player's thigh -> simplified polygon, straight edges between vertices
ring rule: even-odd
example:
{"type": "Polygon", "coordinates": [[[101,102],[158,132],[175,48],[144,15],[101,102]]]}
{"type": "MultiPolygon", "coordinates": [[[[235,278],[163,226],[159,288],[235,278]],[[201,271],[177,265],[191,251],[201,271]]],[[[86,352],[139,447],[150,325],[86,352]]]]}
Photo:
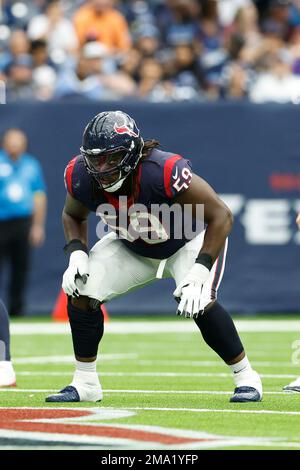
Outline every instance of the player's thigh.
{"type": "Polygon", "coordinates": [[[114,233],[110,233],[94,245],[89,254],[89,277],[85,286],[81,286],[79,294],[97,299],[103,302],[111,299],[148,283],[152,281],[155,277],[155,268],[147,259],[137,255],[129,250],[116,236],[114,233]]]}
{"type": "MultiPolygon", "coordinates": [[[[192,267],[198,255],[203,243],[205,232],[203,232],[189,242],[168,260],[168,270],[170,274],[174,279],[177,285],[182,281],[192,267]]],[[[224,271],[228,244],[228,240],[227,239],[224,245],[210,272],[209,277],[203,286],[201,298],[201,304],[208,305],[211,301],[216,300],[218,289],[221,283],[224,271]]]]}
{"type": "Polygon", "coordinates": [[[202,232],[192,240],[186,244],[172,256],[168,259],[166,268],[166,272],[169,276],[173,277],[177,285],[181,282],[188,273],[195,261],[203,244],[204,236],[205,232],[202,232]]]}

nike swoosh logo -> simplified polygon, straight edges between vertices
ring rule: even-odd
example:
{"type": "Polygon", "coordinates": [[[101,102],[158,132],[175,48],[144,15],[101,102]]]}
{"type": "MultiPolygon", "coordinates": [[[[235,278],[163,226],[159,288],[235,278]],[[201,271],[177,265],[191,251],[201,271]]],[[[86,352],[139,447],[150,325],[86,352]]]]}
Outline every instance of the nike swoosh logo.
{"type": "Polygon", "coordinates": [[[243,367],[243,368],[237,371],[234,371],[234,374],[237,374],[243,371],[244,369],[245,371],[245,367],[243,367]]]}
{"type": "Polygon", "coordinates": [[[175,175],[171,177],[174,179],[175,180],[176,180],[178,176],[178,168],[176,167],[175,175]]]}

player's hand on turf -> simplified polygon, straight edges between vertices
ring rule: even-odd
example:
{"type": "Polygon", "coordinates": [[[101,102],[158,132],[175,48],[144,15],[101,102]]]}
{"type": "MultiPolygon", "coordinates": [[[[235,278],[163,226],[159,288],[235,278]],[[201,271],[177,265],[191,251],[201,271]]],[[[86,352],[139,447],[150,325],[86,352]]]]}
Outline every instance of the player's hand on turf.
{"type": "Polygon", "coordinates": [[[189,272],[183,280],[179,284],[173,293],[174,297],[178,300],[179,304],[177,310],[177,315],[183,315],[187,318],[197,318],[199,313],[203,311],[201,307],[201,295],[203,286],[209,276],[210,272],[205,266],[201,264],[195,263],[189,272]]]}
{"type": "Polygon", "coordinates": [[[78,286],[79,282],[86,284],[89,275],[88,256],[83,250],[77,250],[72,252],[70,256],[70,260],[69,265],[63,276],[62,288],[67,295],[75,297],[79,297],[79,293],[78,286]]]}

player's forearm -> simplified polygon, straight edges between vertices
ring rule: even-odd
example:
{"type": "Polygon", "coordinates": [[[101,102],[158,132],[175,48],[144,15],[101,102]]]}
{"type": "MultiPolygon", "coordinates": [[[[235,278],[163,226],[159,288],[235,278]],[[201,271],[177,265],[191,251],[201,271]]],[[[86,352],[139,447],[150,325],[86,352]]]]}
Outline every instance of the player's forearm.
{"type": "Polygon", "coordinates": [[[209,221],[207,226],[203,244],[199,254],[204,253],[209,254],[214,262],[219,255],[232,228],[233,224],[233,217],[231,211],[226,209],[222,209],[209,221]]]}
{"type": "Polygon", "coordinates": [[[47,210],[47,199],[46,194],[42,192],[39,192],[34,195],[34,206],[32,220],[32,225],[34,226],[38,226],[44,229],[47,210]]]}
{"type": "Polygon", "coordinates": [[[87,219],[78,219],[71,216],[64,211],[63,210],[62,218],[62,222],[65,236],[67,244],[74,239],[80,239],[84,244],[88,245],[88,228],[87,219]]]}

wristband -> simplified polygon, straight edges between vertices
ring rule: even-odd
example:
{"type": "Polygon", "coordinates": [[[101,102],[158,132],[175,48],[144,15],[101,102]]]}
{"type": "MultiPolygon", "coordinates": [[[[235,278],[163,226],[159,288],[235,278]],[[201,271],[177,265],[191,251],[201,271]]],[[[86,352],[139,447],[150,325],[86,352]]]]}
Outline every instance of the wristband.
{"type": "Polygon", "coordinates": [[[76,251],[80,250],[86,252],[84,253],[88,254],[88,249],[87,245],[82,242],[82,241],[78,239],[74,239],[69,242],[69,243],[65,245],[63,249],[65,253],[70,254],[75,251],[76,251]]]}
{"type": "Polygon", "coordinates": [[[212,270],[211,269],[213,265],[213,261],[211,255],[210,255],[207,253],[200,253],[197,258],[196,257],[195,263],[198,263],[204,265],[208,270],[212,270]]]}

